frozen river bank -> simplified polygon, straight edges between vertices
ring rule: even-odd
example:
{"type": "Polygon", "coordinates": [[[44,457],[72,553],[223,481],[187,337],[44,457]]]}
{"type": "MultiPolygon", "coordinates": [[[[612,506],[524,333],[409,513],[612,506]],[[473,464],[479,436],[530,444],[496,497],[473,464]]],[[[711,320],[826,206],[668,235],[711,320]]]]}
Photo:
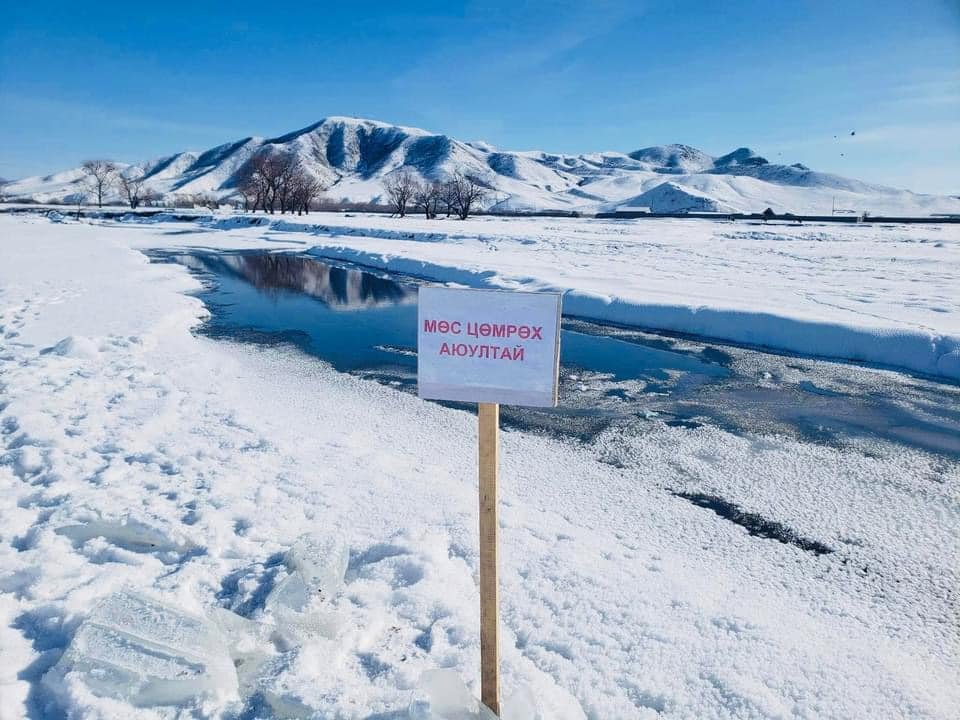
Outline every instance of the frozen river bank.
{"type": "MultiPolygon", "coordinates": [[[[856,365],[772,354],[700,340],[651,334],[640,330],[599,324],[566,317],[561,342],[561,404],[556,411],[504,408],[506,421],[522,429],[548,430],[590,441],[601,431],[641,419],[690,428],[711,424],[736,432],[774,433],[839,447],[887,440],[958,460],[960,453],[960,386],[856,365]]],[[[418,279],[325,262],[308,255],[264,251],[228,252],[155,252],[156,259],[180,263],[198,274],[206,286],[199,295],[212,314],[202,330],[212,337],[267,343],[288,343],[330,363],[333,367],[415,393],[416,373],[416,294],[418,279]]]]}

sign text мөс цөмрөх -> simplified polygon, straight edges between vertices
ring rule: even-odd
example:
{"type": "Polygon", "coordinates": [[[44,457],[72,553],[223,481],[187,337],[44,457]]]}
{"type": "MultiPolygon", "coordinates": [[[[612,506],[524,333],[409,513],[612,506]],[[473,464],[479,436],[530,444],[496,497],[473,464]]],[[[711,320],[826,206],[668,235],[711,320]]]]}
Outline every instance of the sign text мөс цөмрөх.
{"type": "Polygon", "coordinates": [[[460,289],[426,286],[419,289],[418,346],[418,374],[419,394],[423,398],[533,406],[552,406],[556,404],[560,319],[560,295],[555,293],[533,293],[460,289]]]}

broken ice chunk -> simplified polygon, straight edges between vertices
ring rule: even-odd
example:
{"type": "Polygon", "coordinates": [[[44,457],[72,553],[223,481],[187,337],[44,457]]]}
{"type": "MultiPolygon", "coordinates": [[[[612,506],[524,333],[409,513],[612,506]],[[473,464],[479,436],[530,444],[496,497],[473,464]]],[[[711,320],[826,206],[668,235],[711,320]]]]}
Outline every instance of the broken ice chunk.
{"type": "Polygon", "coordinates": [[[409,714],[412,720],[497,720],[497,716],[471,693],[456,670],[450,668],[425,671],[421,677],[419,691],[426,696],[426,700],[416,702],[410,707],[409,714]]]}
{"type": "Polygon", "coordinates": [[[281,646],[287,649],[299,646],[307,639],[317,637],[332,639],[337,637],[343,625],[342,617],[335,612],[322,610],[302,613],[282,608],[273,611],[276,622],[276,628],[274,632],[274,640],[279,642],[281,646]]]}
{"type": "Polygon", "coordinates": [[[304,720],[316,716],[315,710],[302,702],[297,698],[293,696],[274,693],[268,691],[264,693],[264,698],[275,716],[284,720],[304,720]]]}
{"type": "Polygon", "coordinates": [[[272,655],[264,649],[267,642],[267,632],[263,626],[231,611],[220,607],[214,607],[208,610],[207,615],[223,634],[237,673],[239,689],[242,696],[249,696],[254,690],[254,686],[262,668],[272,655]]]}
{"type": "Polygon", "coordinates": [[[299,572],[309,588],[324,600],[330,600],[338,593],[342,586],[349,559],[349,550],[346,545],[335,539],[318,537],[313,535],[302,535],[286,554],[285,561],[290,570],[299,572]]]}
{"type": "Polygon", "coordinates": [[[501,708],[501,717],[505,720],[586,720],[586,716],[579,703],[571,694],[544,675],[534,677],[535,685],[525,684],[516,689],[501,708]]]}
{"type": "Polygon", "coordinates": [[[104,600],[81,625],[63,657],[44,677],[43,681],[54,692],[62,692],[67,674],[77,677],[95,694],[125,700],[136,706],[171,705],[184,704],[202,696],[230,700],[237,696],[237,675],[223,638],[213,623],[130,591],[121,591],[104,600]]]}
{"type": "Polygon", "coordinates": [[[276,637],[285,647],[290,648],[300,645],[305,638],[318,636],[333,638],[338,634],[341,626],[340,616],[333,612],[311,607],[311,603],[321,596],[312,592],[300,572],[295,571],[275,586],[267,598],[266,607],[271,613],[276,621],[276,637]]]}
{"type": "Polygon", "coordinates": [[[214,607],[207,611],[208,617],[221,633],[228,651],[235,662],[257,652],[260,646],[265,640],[265,633],[262,626],[244,617],[224,608],[214,607]]]}
{"type": "Polygon", "coordinates": [[[293,572],[275,585],[269,594],[265,602],[266,608],[274,612],[277,608],[281,607],[300,612],[304,611],[311,603],[313,595],[303,576],[298,572],[293,572]]]}
{"type": "Polygon", "coordinates": [[[349,557],[349,548],[337,541],[304,534],[290,549],[284,558],[290,573],[274,586],[265,602],[265,607],[277,621],[276,638],[288,647],[294,647],[302,643],[305,637],[321,636],[329,638],[335,637],[341,626],[339,618],[335,613],[323,610],[317,607],[320,603],[333,599],[342,587],[349,557]]]}
{"type": "Polygon", "coordinates": [[[335,718],[393,718],[407,720],[399,713],[371,714],[370,704],[376,701],[377,696],[374,688],[364,683],[358,684],[356,678],[344,674],[344,656],[354,654],[335,641],[316,638],[306,647],[277,655],[264,666],[255,690],[269,707],[263,707],[257,716],[262,717],[304,720],[331,720],[335,718]]]}
{"type": "Polygon", "coordinates": [[[192,548],[177,543],[159,530],[133,518],[128,517],[117,520],[93,520],[82,524],[62,526],[54,530],[57,534],[65,536],[78,548],[93,538],[102,537],[112,544],[122,549],[137,553],[157,553],[161,560],[164,560],[163,554],[173,552],[181,553],[192,548]]]}
{"type": "Polygon", "coordinates": [[[421,679],[421,686],[429,701],[432,715],[445,720],[460,720],[474,717],[478,710],[480,703],[470,692],[457,671],[452,669],[438,669],[425,672],[421,679]]]}

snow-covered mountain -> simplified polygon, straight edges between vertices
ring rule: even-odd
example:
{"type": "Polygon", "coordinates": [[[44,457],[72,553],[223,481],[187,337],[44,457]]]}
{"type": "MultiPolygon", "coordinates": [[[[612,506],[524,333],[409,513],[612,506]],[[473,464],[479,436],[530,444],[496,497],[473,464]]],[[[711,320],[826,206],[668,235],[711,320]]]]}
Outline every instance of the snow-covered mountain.
{"type": "MultiPolygon", "coordinates": [[[[427,180],[442,180],[457,171],[479,177],[490,189],[487,207],[502,210],[606,210],[643,206],[655,212],[713,211],[761,211],[770,206],[776,211],[803,214],[828,214],[834,207],[876,214],[921,215],[936,213],[960,213],[960,200],[952,197],[918,194],[811,170],[803,165],[775,165],[746,147],[716,158],[688,145],[653,146],[627,153],[607,152],[571,156],[534,151],[503,151],[481,142],[465,142],[427,131],[365,119],[330,117],[300,130],[275,138],[250,137],[201,152],[184,152],[124,169],[127,173],[145,171],[148,185],[169,200],[202,192],[226,199],[237,195],[238,172],[253,155],[263,152],[292,152],[328,189],[325,195],[333,201],[384,202],[383,179],[404,168],[427,180]]],[[[6,184],[2,192],[7,199],[29,199],[41,202],[63,200],[78,191],[84,173],[78,167],[49,176],[26,178],[6,184]]]]}

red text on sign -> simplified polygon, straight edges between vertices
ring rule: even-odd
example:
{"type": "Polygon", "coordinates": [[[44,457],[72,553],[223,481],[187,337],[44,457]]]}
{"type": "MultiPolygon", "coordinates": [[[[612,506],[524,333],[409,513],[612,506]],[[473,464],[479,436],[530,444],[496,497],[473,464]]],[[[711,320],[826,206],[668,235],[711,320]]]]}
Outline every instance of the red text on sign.
{"type": "Polygon", "coordinates": [[[432,320],[426,319],[424,323],[424,332],[429,333],[451,334],[458,335],[462,333],[474,337],[484,337],[507,338],[517,337],[524,340],[542,340],[542,326],[518,325],[512,324],[467,322],[440,320],[432,320]]]}

